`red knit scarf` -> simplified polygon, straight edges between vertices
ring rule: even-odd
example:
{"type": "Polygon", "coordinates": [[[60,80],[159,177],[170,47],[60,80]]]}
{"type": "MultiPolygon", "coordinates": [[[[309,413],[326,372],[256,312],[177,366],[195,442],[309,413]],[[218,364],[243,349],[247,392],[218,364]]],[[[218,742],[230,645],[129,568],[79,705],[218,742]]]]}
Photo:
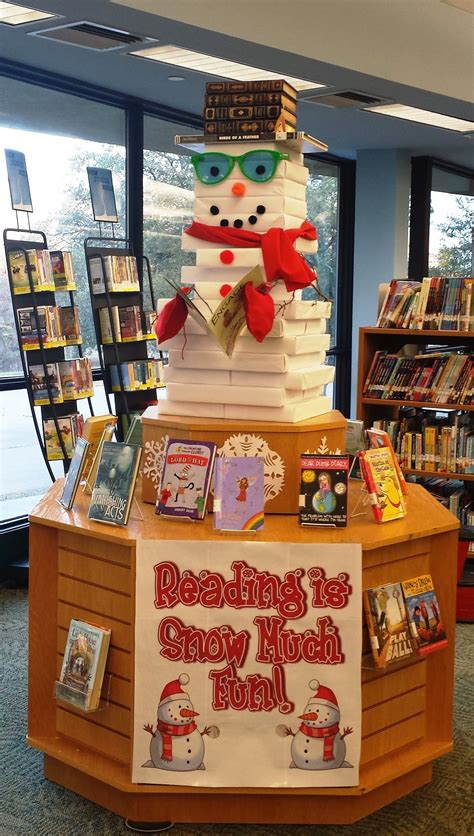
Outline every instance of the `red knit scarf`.
{"type": "Polygon", "coordinates": [[[329,761],[334,760],[333,746],[336,735],[339,731],[339,726],[337,723],[325,728],[315,728],[307,726],[303,721],[299,728],[300,732],[309,737],[318,738],[324,738],[323,757],[323,761],[329,761]]]}
{"type": "Polygon", "coordinates": [[[263,233],[259,233],[251,230],[228,227],[214,226],[193,221],[184,232],[199,239],[235,248],[257,248],[261,246],[267,282],[273,282],[279,279],[284,279],[287,292],[290,292],[310,286],[315,278],[315,273],[300,253],[296,251],[293,245],[296,239],[300,237],[309,240],[317,240],[316,228],[309,221],[304,221],[299,228],[285,229],[277,227],[272,228],[263,233]]]}
{"type": "Polygon", "coordinates": [[[191,733],[196,730],[197,726],[195,722],[193,721],[185,725],[178,726],[166,723],[158,719],[157,729],[161,735],[163,747],[161,758],[166,761],[172,761],[172,736],[183,736],[191,733]]]}

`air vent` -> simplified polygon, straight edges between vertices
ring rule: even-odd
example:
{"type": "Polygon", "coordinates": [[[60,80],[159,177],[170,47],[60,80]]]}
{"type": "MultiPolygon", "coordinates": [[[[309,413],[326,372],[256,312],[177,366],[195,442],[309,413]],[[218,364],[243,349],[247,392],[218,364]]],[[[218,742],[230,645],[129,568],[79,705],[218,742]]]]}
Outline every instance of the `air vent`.
{"type": "Polygon", "coordinates": [[[145,37],[91,23],[86,21],[82,21],[64,26],[41,30],[31,33],[38,37],[45,38],[97,51],[107,51],[122,48],[126,46],[149,43],[153,40],[145,37]]]}
{"type": "Polygon", "coordinates": [[[354,90],[346,90],[344,91],[316,94],[302,98],[302,101],[309,102],[335,108],[353,108],[368,107],[386,103],[393,100],[380,97],[354,90]]]}

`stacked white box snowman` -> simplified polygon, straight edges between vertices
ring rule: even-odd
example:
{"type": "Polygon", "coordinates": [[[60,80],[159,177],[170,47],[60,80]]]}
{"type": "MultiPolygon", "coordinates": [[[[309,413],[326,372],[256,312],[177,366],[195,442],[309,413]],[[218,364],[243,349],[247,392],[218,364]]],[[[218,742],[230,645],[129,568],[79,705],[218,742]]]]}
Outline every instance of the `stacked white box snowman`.
{"type": "Polygon", "coordinates": [[[189,316],[181,329],[169,327],[174,301],[160,299],[157,331],[160,347],[169,351],[169,364],[164,371],[168,397],[159,402],[159,415],[165,415],[294,423],[320,415],[332,409],[330,399],[325,393],[325,386],[333,380],[334,367],[324,364],[330,338],[327,332],[327,320],[332,312],[329,301],[302,301],[302,289],[311,284],[315,277],[303,255],[317,252],[317,237],[314,228],[307,220],[306,185],[309,173],[303,162],[303,149],[321,150],[321,143],[302,133],[284,133],[273,134],[270,139],[244,139],[236,142],[214,137],[177,138],[178,142],[200,150],[192,156],[195,173],[194,221],[182,235],[182,249],[196,251],[196,266],[184,266],[181,272],[181,285],[194,288],[193,302],[206,318],[219,306],[226,294],[258,264],[265,284],[258,289],[274,301],[262,300],[265,338],[258,327],[260,296],[254,293],[250,300],[258,303],[247,321],[248,326],[238,338],[230,358],[211,335],[189,316]]]}

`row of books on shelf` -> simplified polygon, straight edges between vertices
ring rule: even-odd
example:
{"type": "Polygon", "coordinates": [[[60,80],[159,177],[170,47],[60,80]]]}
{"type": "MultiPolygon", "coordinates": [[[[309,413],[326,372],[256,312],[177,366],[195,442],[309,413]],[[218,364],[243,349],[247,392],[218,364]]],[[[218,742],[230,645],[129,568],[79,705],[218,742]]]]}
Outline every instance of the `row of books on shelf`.
{"type": "Polygon", "coordinates": [[[431,330],[474,331],[474,277],[462,278],[426,277],[421,282],[406,280],[394,280],[390,282],[377,322],[377,328],[404,328],[418,330],[431,330]]]}
{"type": "Polygon", "coordinates": [[[57,347],[71,345],[77,345],[82,343],[78,306],[63,306],[43,305],[36,308],[37,320],[34,307],[19,308],[17,312],[22,347],[25,351],[39,348],[39,334],[45,347],[57,347]]]}
{"type": "Polygon", "coordinates": [[[55,363],[32,365],[29,369],[29,373],[34,405],[45,405],[51,403],[61,403],[65,401],[93,397],[94,389],[91,363],[89,359],[84,357],[71,360],[66,360],[55,363]],[[51,398],[48,391],[48,381],[51,393],[51,398]]]}
{"type": "Polygon", "coordinates": [[[459,479],[451,479],[440,476],[407,475],[407,481],[414,483],[420,484],[444,507],[456,516],[463,526],[470,526],[474,525],[474,495],[468,484],[459,479]]]}
{"type": "Polygon", "coordinates": [[[124,391],[134,391],[164,386],[163,373],[163,360],[148,359],[121,363],[119,366],[113,364],[109,367],[111,390],[113,392],[120,392],[122,389],[122,383],[124,391]]]}
{"type": "Polygon", "coordinates": [[[140,286],[138,274],[136,258],[129,255],[107,255],[102,257],[96,256],[92,256],[88,258],[92,289],[93,295],[105,293],[106,289],[110,292],[135,292],[140,291],[140,286]]]}
{"type": "Polygon", "coordinates": [[[14,295],[30,293],[31,290],[28,273],[29,264],[33,287],[35,292],[52,291],[72,291],[77,289],[71,252],[58,250],[52,251],[45,249],[26,249],[26,251],[20,250],[13,250],[8,253],[8,257],[14,295]]]}
{"type": "Polygon", "coordinates": [[[131,342],[156,337],[152,329],[157,315],[154,311],[144,311],[142,317],[140,307],[136,305],[130,306],[112,306],[111,308],[105,307],[99,309],[99,319],[102,344],[113,344],[114,336],[116,342],[131,342]]]}
{"type": "Polygon", "coordinates": [[[474,390],[474,355],[460,352],[455,349],[414,355],[404,354],[389,354],[386,350],[375,351],[362,391],[363,397],[385,400],[403,400],[432,403],[469,405],[473,402],[474,390]]]}
{"type": "Polygon", "coordinates": [[[68,459],[72,458],[76,443],[78,438],[82,436],[84,424],[83,416],[77,412],[68,415],[58,416],[57,419],[60,435],[59,437],[54,419],[43,419],[43,433],[46,456],[49,461],[56,461],[65,459],[59,438],[63,438],[62,439],[68,459]]]}
{"type": "Polygon", "coordinates": [[[424,655],[447,646],[448,642],[438,602],[431,575],[427,574],[421,576],[364,590],[363,599],[372,655],[377,668],[382,668],[417,655],[424,655]]]}
{"type": "Polygon", "coordinates": [[[460,411],[446,416],[441,416],[424,411],[423,415],[413,419],[401,417],[393,420],[373,420],[373,426],[387,432],[402,467],[430,472],[474,473],[474,422],[472,414],[460,411]]]}

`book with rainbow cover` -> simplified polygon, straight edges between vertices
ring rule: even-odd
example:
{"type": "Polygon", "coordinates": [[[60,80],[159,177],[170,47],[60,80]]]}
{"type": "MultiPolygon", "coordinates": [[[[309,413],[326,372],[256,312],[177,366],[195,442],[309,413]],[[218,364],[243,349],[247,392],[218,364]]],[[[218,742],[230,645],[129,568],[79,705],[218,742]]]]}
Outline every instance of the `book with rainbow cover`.
{"type": "Polygon", "coordinates": [[[223,457],[216,460],[214,479],[214,528],[221,530],[257,531],[262,529],[264,524],[264,459],[260,457],[223,457]]]}

